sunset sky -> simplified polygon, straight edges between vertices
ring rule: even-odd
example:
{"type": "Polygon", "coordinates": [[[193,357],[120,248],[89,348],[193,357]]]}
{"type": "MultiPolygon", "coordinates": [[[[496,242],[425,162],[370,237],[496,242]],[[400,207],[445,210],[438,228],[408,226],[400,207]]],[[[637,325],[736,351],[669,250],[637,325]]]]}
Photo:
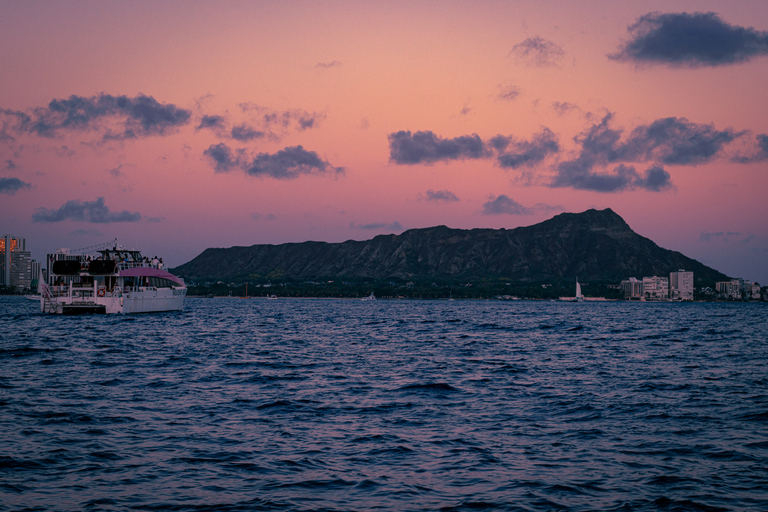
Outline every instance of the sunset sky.
{"type": "Polygon", "coordinates": [[[718,2],[700,1],[412,1],[404,2],[315,1],[297,2],[74,2],[0,1],[0,233],[23,237],[36,260],[61,247],[80,248],[114,239],[176,267],[208,248],[314,240],[338,242],[442,224],[455,228],[511,228],[538,223],[559,213],[612,208],[638,233],[728,274],[768,284],[768,4],[765,0],[718,2]]]}

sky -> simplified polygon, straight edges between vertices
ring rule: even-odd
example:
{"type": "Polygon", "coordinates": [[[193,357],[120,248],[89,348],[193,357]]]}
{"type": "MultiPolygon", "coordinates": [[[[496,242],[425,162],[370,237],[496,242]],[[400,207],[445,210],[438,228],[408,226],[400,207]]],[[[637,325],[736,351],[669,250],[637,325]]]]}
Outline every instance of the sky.
{"type": "Polygon", "coordinates": [[[23,237],[35,260],[60,248],[83,248],[113,240],[150,256],[159,255],[170,268],[187,262],[207,248],[317,241],[338,242],[439,225],[455,228],[512,228],[535,224],[560,213],[612,208],[639,234],[732,276],[768,284],[768,4],[764,0],[710,1],[392,1],[50,2],[0,0],[0,232],[23,237]]]}

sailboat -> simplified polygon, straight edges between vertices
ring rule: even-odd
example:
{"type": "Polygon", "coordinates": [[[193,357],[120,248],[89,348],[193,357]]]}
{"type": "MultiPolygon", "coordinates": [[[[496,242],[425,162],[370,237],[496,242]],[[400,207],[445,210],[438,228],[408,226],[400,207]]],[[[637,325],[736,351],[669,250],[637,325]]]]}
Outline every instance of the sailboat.
{"type": "Polygon", "coordinates": [[[577,302],[583,301],[584,299],[583,295],[582,295],[580,283],[578,281],[578,277],[576,280],[576,296],[575,298],[577,302]]]}
{"type": "Polygon", "coordinates": [[[585,300],[582,293],[580,284],[577,277],[576,282],[576,292],[575,297],[559,297],[558,301],[573,302],[581,302],[585,300]]]}

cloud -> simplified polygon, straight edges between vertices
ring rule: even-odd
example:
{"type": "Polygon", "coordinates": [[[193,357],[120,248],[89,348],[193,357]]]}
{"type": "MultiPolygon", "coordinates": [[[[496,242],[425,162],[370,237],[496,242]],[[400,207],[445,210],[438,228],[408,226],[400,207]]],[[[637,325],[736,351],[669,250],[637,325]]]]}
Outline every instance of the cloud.
{"type": "Polygon", "coordinates": [[[630,38],[615,54],[608,55],[611,59],[639,63],[659,63],[674,66],[697,67],[726,65],[744,62],[754,57],[768,54],[768,32],[731,25],[721,20],[716,13],[665,13],[653,12],[642,16],[633,24],[628,27],[630,38]]]}
{"type": "Polygon", "coordinates": [[[239,165],[239,159],[234,157],[233,154],[232,149],[224,143],[217,143],[219,144],[209,146],[209,148],[204,151],[204,155],[208,157],[214,164],[215,172],[228,172],[239,165]]]}
{"type": "Polygon", "coordinates": [[[561,116],[579,108],[574,105],[567,102],[552,102],[552,106],[556,113],[561,116]]]}
{"type": "Polygon", "coordinates": [[[124,172],[123,173],[122,168],[129,166],[125,164],[120,164],[116,167],[111,169],[107,169],[106,172],[107,172],[116,178],[124,177],[126,176],[124,172]]]}
{"type": "Polygon", "coordinates": [[[258,106],[250,103],[241,103],[240,107],[243,112],[254,112],[260,114],[260,120],[258,124],[266,130],[270,130],[274,128],[279,128],[286,130],[292,127],[297,130],[302,131],[315,127],[318,122],[325,118],[325,114],[297,109],[281,111],[277,111],[258,106]]]}
{"type": "Polygon", "coordinates": [[[558,153],[560,149],[556,136],[547,128],[543,128],[542,132],[536,135],[529,141],[519,140],[511,136],[497,135],[485,143],[477,134],[461,136],[449,139],[439,137],[430,131],[420,131],[413,134],[409,131],[399,131],[388,135],[390,147],[390,161],[400,165],[429,164],[439,161],[492,158],[495,154],[499,166],[507,168],[531,167],[541,162],[550,155],[558,153]]]}
{"type": "Polygon", "coordinates": [[[17,166],[13,160],[9,159],[6,161],[5,169],[7,170],[11,170],[16,168],[17,166]]]}
{"type": "Polygon", "coordinates": [[[402,231],[403,227],[398,221],[394,221],[390,224],[382,223],[375,223],[359,225],[353,222],[350,224],[350,228],[356,229],[367,230],[381,230],[402,231]]]}
{"type": "Polygon", "coordinates": [[[688,122],[685,118],[670,117],[657,120],[649,125],[635,128],[626,143],[620,149],[623,158],[629,161],[647,161],[654,160],[665,164],[694,165],[710,162],[724,145],[732,141],[739,135],[731,130],[716,130],[712,124],[706,125],[688,122]]]}
{"type": "Polygon", "coordinates": [[[746,155],[738,155],[731,158],[731,161],[737,163],[749,163],[760,162],[768,160],[768,134],[760,134],[756,136],[757,148],[752,148],[750,154],[746,155]]]}
{"type": "Polygon", "coordinates": [[[287,147],[273,154],[261,153],[252,159],[248,158],[243,150],[234,151],[224,143],[214,144],[203,152],[214,164],[216,172],[228,172],[234,169],[239,169],[249,175],[261,177],[265,176],[283,180],[296,179],[302,175],[323,174],[330,173],[337,174],[344,174],[345,170],[343,167],[335,167],[320,158],[315,152],[306,150],[301,146],[287,147]]]}
{"type": "Polygon", "coordinates": [[[528,215],[534,212],[533,210],[520,204],[506,195],[503,194],[483,204],[482,211],[482,215],[528,215]]]}
{"type": "Polygon", "coordinates": [[[700,233],[700,241],[706,242],[717,241],[722,241],[728,244],[730,237],[741,237],[742,233],[739,232],[722,231],[718,232],[704,232],[700,233]]]}
{"type": "Polygon", "coordinates": [[[507,86],[503,87],[497,96],[497,99],[507,101],[513,101],[517,99],[521,92],[519,88],[515,86],[507,86]]]}
{"type": "Polygon", "coordinates": [[[562,163],[557,169],[557,174],[549,186],[553,188],[566,187],[582,190],[587,190],[606,193],[617,192],[639,188],[657,192],[665,190],[671,187],[671,178],[668,172],[660,167],[653,167],[646,170],[642,176],[637,172],[634,166],[628,166],[624,164],[620,164],[609,173],[595,173],[591,167],[585,166],[576,161],[562,163]]]}
{"type": "Polygon", "coordinates": [[[204,115],[201,119],[201,123],[197,126],[196,131],[204,129],[211,129],[216,130],[224,128],[225,123],[226,121],[224,117],[219,115],[204,115]]]}
{"type": "Polygon", "coordinates": [[[323,69],[328,69],[342,66],[342,63],[338,61],[334,60],[335,61],[325,62],[320,62],[315,65],[316,68],[323,69]]]}
{"type": "Polygon", "coordinates": [[[580,152],[576,158],[561,162],[555,167],[556,174],[550,187],[566,187],[603,192],[616,192],[628,189],[641,188],[652,191],[662,191],[671,187],[670,174],[662,168],[662,164],[679,165],[696,165],[710,162],[719,155],[723,147],[740,135],[730,130],[716,130],[713,125],[696,124],[685,119],[672,117],[657,120],[650,124],[635,128],[626,140],[622,141],[623,130],[611,128],[612,114],[607,114],[602,120],[577,136],[575,140],[581,147],[580,152]],[[642,177],[632,166],[623,165],[635,162],[655,162],[654,166],[645,171],[642,177]],[[594,168],[620,163],[611,173],[595,173],[594,168]]]}
{"type": "Polygon", "coordinates": [[[150,223],[161,223],[165,221],[167,219],[163,216],[158,216],[156,217],[148,217],[147,216],[146,221],[150,223]]]}
{"type": "Polygon", "coordinates": [[[236,140],[244,142],[253,140],[265,137],[266,134],[264,132],[255,130],[254,128],[243,123],[238,125],[234,126],[231,131],[231,137],[236,140]]]}
{"type": "Polygon", "coordinates": [[[150,96],[140,95],[132,98],[124,95],[114,96],[103,93],[89,98],[73,95],[66,99],[54,99],[47,106],[34,108],[31,114],[16,113],[16,130],[44,137],[53,137],[64,131],[101,131],[105,140],[118,140],[157,135],[165,135],[188,123],[192,113],[188,110],[179,108],[172,104],[162,104],[150,96]]]}
{"type": "Polygon", "coordinates": [[[436,136],[432,131],[419,131],[413,134],[409,131],[399,131],[388,135],[390,150],[390,161],[399,164],[414,164],[425,163],[429,164],[439,161],[450,160],[486,158],[488,155],[483,142],[477,134],[446,139],[436,136]]]}
{"type": "Polygon", "coordinates": [[[33,222],[46,223],[52,223],[70,220],[97,223],[136,222],[141,221],[141,214],[137,212],[121,211],[123,212],[111,212],[105,204],[104,197],[99,197],[94,201],[86,201],[72,200],[67,202],[57,210],[51,210],[41,207],[36,210],[32,217],[33,222]]]}
{"type": "Polygon", "coordinates": [[[20,190],[25,189],[30,189],[31,185],[17,178],[13,177],[10,178],[0,177],[0,193],[8,194],[9,195],[13,195],[20,190]]]}
{"type": "Polygon", "coordinates": [[[646,170],[643,177],[638,177],[635,181],[636,186],[650,191],[659,192],[671,187],[671,177],[669,173],[661,167],[653,167],[646,170]]]}
{"type": "Polygon", "coordinates": [[[274,214],[270,213],[263,215],[257,212],[253,212],[250,216],[252,220],[259,220],[263,219],[267,221],[271,221],[276,219],[277,218],[274,214]]]}
{"type": "Polygon", "coordinates": [[[447,190],[434,191],[430,189],[426,193],[426,199],[429,201],[454,202],[458,202],[459,198],[453,193],[447,190]]]}
{"type": "Polygon", "coordinates": [[[510,54],[515,56],[519,60],[529,66],[536,67],[542,67],[555,66],[558,62],[565,54],[564,50],[558,45],[552,42],[538,36],[529,38],[514,46],[510,52],[510,54]]]}
{"type": "Polygon", "coordinates": [[[509,168],[516,169],[522,167],[531,167],[543,161],[548,155],[558,153],[560,149],[556,136],[548,128],[544,128],[541,134],[534,135],[531,141],[519,140],[512,137],[506,137],[499,135],[491,139],[490,143],[498,152],[497,161],[502,168],[509,168]]]}

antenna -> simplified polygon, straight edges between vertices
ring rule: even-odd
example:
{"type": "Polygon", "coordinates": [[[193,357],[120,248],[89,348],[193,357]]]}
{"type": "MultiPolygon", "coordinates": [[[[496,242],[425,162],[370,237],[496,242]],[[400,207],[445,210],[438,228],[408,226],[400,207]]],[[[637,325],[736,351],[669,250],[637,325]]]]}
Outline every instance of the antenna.
{"type": "Polygon", "coordinates": [[[106,249],[113,247],[117,247],[118,243],[118,239],[116,237],[114,240],[106,242],[92,246],[71,250],[69,254],[84,254],[91,253],[106,249]]]}

